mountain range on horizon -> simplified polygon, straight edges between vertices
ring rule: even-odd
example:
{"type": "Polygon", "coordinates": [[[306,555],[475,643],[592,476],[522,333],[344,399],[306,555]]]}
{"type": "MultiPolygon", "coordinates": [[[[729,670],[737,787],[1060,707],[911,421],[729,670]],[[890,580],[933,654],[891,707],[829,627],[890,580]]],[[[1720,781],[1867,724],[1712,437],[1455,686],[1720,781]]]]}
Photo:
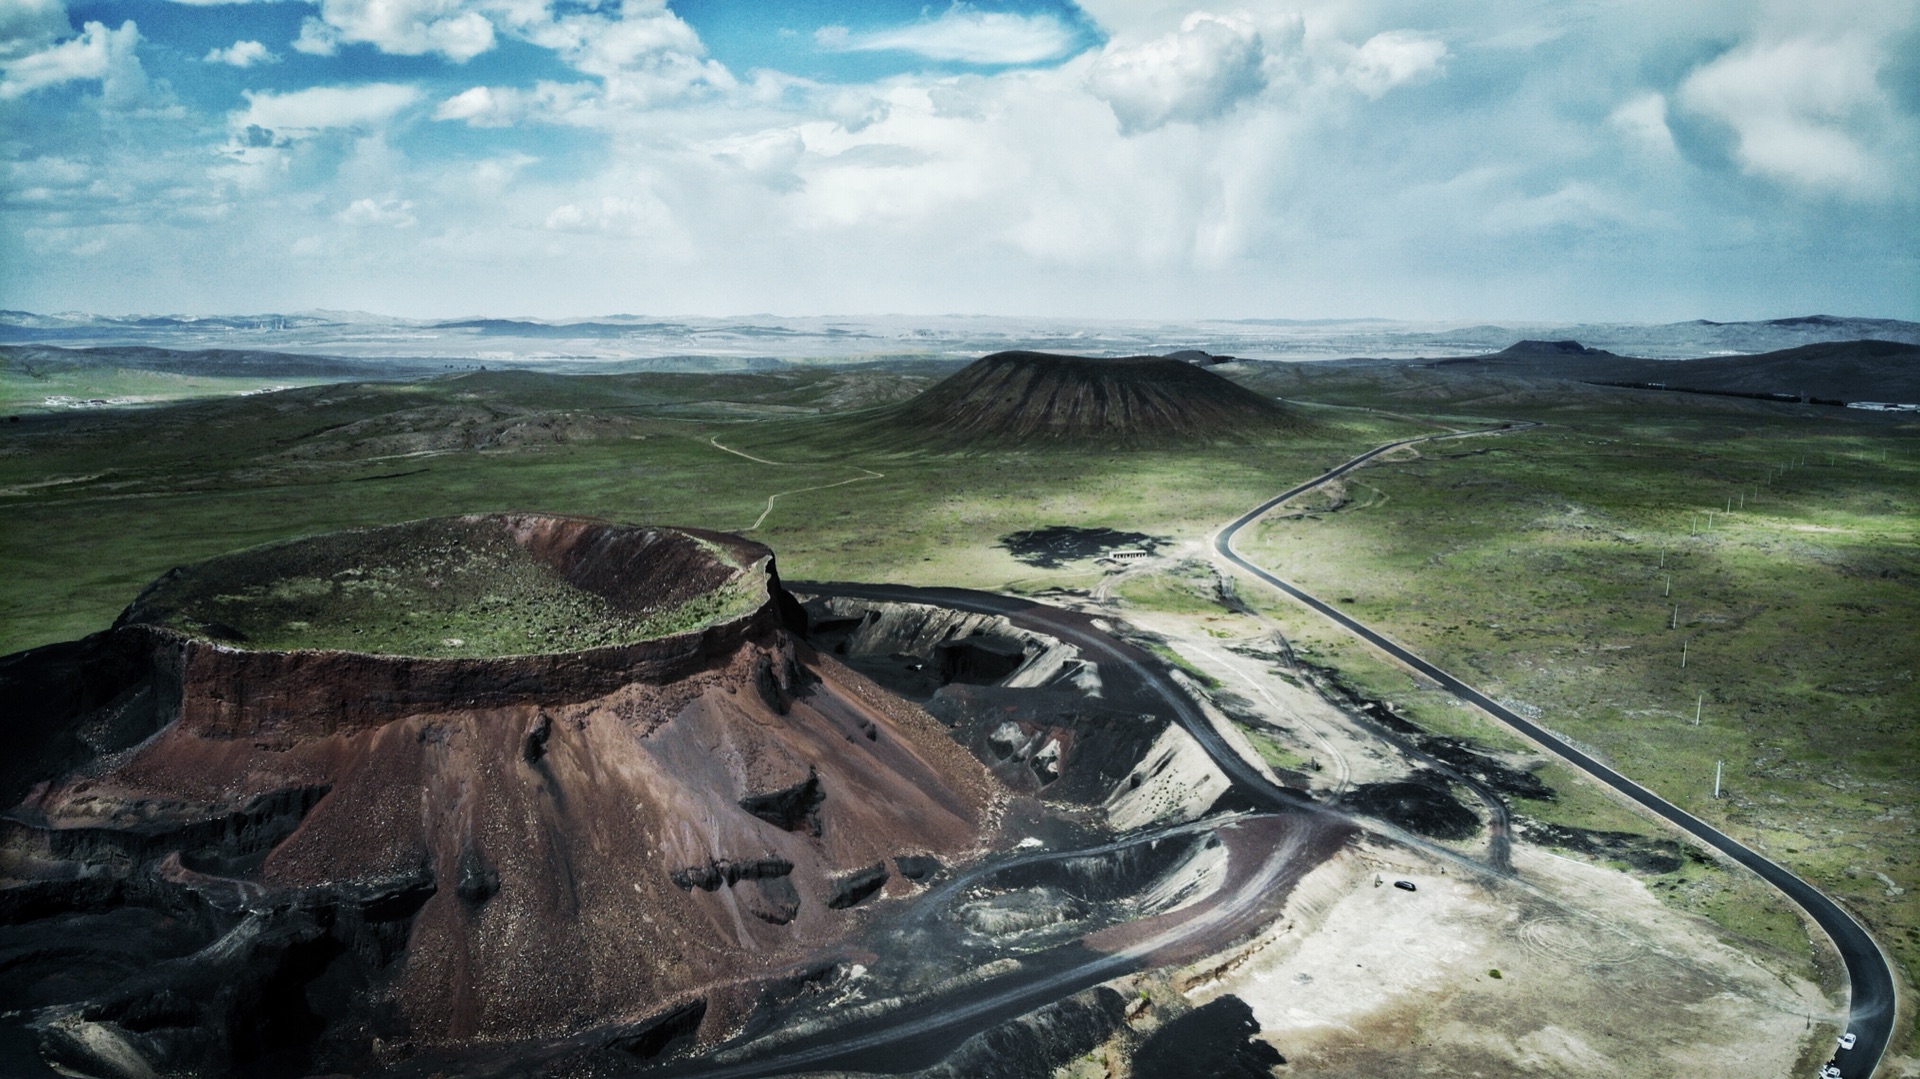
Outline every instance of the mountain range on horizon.
{"type": "Polygon", "coordinates": [[[1567,339],[1625,356],[1660,360],[1765,353],[1810,344],[1868,338],[1920,345],[1920,321],[1815,314],[1751,321],[1694,320],[1674,323],[1428,322],[1380,319],[1302,320],[1263,319],[1111,320],[963,315],[782,316],[762,314],[725,317],[618,314],[561,320],[520,317],[405,318],[357,312],[315,310],[247,315],[108,315],[0,310],[0,344],[84,347],[144,346],[179,349],[236,348],[371,359],[587,362],[666,357],[712,357],[780,361],[931,357],[967,358],[1019,348],[1108,356],[1154,354],[1187,347],[1252,359],[1405,358],[1490,354],[1524,339],[1567,339]]]}

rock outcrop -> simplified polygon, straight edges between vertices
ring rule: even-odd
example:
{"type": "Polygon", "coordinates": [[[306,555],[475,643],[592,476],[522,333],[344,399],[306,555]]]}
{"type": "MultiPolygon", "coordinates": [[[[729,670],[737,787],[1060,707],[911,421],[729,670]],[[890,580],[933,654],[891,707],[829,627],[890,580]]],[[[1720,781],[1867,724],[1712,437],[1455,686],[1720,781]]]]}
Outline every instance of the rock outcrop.
{"type": "Polygon", "coordinates": [[[417,1055],[561,1045],[629,1060],[735,1025],[752,1006],[754,989],[846,938],[887,883],[886,861],[898,855],[962,863],[977,849],[997,784],[935,721],[803,642],[804,613],[781,588],[769,550],[733,536],[560,517],[505,516],[445,519],[267,548],[175,571],[148,589],[111,630],[82,642],[0,658],[0,696],[25,705],[7,721],[31,753],[0,770],[0,963],[11,964],[0,1006],[30,1009],[45,1052],[75,1068],[301,1075],[330,1070],[362,1073],[417,1055]],[[483,655],[467,644],[503,616],[485,574],[507,574],[513,591],[600,621],[568,629],[593,645],[483,655]],[[374,578],[398,604],[380,640],[426,640],[430,654],[258,644],[340,639],[369,610],[361,583],[374,578]],[[325,599],[345,595],[353,618],[338,618],[325,599]]]}

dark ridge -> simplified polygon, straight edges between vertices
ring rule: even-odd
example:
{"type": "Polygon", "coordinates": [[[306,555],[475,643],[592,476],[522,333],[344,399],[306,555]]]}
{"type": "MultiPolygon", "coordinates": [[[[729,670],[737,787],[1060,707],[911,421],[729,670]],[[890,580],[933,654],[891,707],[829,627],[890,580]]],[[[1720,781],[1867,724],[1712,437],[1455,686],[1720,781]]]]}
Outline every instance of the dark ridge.
{"type": "Polygon", "coordinates": [[[489,336],[501,335],[534,338],[616,337],[639,331],[670,328],[670,323],[651,323],[621,324],[598,322],[586,322],[554,324],[510,319],[470,319],[432,324],[434,329],[470,329],[489,336]]]}
{"type": "Polygon", "coordinates": [[[1195,349],[1182,349],[1165,354],[1165,358],[1173,359],[1203,367],[1234,361],[1235,356],[1211,354],[1203,350],[1195,349]]]}
{"type": "Polygon", "coordinates": [[[1717,356],[1685,360],[1658,360],[1618,356],[1597,350],[1555,351],[1560,343],[1523,342],[1497,354],[1432,361],[1427,367],[1484,374],[1501,374],[1565,379],[1596,384],[1814,403],[1870,401],[1905,403],[1920,402],[1920,345],[1874,339],[1815,343],[1757,355],[1717,356]],[[1521,348],[1545,343],[1545,350],[1521,348]]]}
{"type": "Polygon", "coordinates": [[[1125,446],[1261,441],[1300,432],[1308,425],[1286,407],[1192,363],[1166,357],[1093,358],[1015,351],[989,355],[904,403],[878,413],[864,425],[868,434],[885,437],[891,444],[953,447],[1072,443],[1125,446]]]}
{"type": "Polygon", "coordinates": [[[1610,357],[1616,355],[1608,351],[1587,347],[1574,340],[1545,341],[1541,340],[1521,340],[1496,355],[1527,356],[1577,356],[1610,357]]]}
{"type": "Polygon", "coordinates": [[[396,359],[373,360],[256,350],[220,349],[177,350],[145,346],[110,346],[75,348],[41,345],[0,346],[0,371],[15,371],[33,378],[69,371],[107,369],[134,369],[203,377],[398,379],[439,372],[443,362],[396,359]]]}

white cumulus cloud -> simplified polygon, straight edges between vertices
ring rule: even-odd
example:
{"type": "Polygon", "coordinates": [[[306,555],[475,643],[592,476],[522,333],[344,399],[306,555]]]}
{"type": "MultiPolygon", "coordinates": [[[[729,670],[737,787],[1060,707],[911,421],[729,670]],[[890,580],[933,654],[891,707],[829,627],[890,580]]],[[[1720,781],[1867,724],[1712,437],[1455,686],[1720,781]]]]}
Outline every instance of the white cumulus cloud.
{"type": "Polygon", "coordinates": [[[300,33],[290,46],[296,51],[310,55],[328,57],[336,55],[341,39],[339,31],[318,18],[309,16],[303,20],[300,33]]]}
{"type": "Polygon", "coordinates": [[[1027,16],[1000,12],[982,12],[957,3],[938,16],[914,24],[855,33],[839,25],[823,27],[814,34],[819,46],[836,51],[908,51],[936,60],[983,64],[1021,64],[1036,63],[1064,56],[1072,50],[1078,38],[1076,31],[1051,14],[1027,16]]]}
{"type": "Polygon", "coordinates": [[[307,137],[329,129],[375,127],[420,100],[421,90],[407,84],[373,83],[345,86],[324,86],[283,93],[244,91],[249,107],[229,115],[230,127],[243,132],[265,131],[281,139],[307,137]]]}
{"type": "Polygon", "coordinates": [[[1087,76],[1090,90],[1109,104],[1125,133],[1143,132],[1176,121],[1197,123],[1221,116],[1242,100],[1257,94],[1266,87],[1265,52],[1259,30],[1246,18],[1195,13],[1186,17],[1178,31],[1136,46],[1109,45],[1087,76]]]}
{"type": "Polygon", "coordinates": [[[433,119],[445,121],[463,121],[473,127],[503,127],[531,120],[562,121],[576,107],[593,95],[594,87],[584,83],[560,83],[543,80],[530,89],[507,87],[476,86],[442,101],[433,114],[433,119]]]}
{"type": "Polygon", "coordinates": [[[339,43],[369,43],[385,53],[405,55],[439,54],[461,63],[494,47],[495,39],[493,24],[485,15],[464,5],[460,0],[322,0],[319,20],[308,19],[294,45],[298,51],[329,56],[339,43]]]}
{"type": "Polygon", "coordinates": [[[336,215],[336,220],[355,227],[407,228],[417,223],[412,211],[413,203],[409,200],[362,198],[352,202],[347,208],[336,215]]]}
{"type": "Polygon", "coordinates": [[[523,30],[529,42],[553,50],[574,69],[601,78],[606,102],[626,109],[650,109],[703,90],[732,90],[737,84],[726,67],[705,57],[705,47],[694,30],[667,7],[664,0],[630,0],[622,5],[617,19],[598,14],[570,15],[523,30]]]}
{"type": "MultiPolygon", "coordinates": [[[[12,99],[40,89],[73,81],[98,79],[108,84],[117,74],[127,78],[139,73],[139,63],[134,51],[141,37],[135,23],[127,20],[116,31],[99,22],[88,22],[80,36],[27,54],[4,65],[5,77],[0,82],[0,99],[12,99]]],[[[139,76],[144,86],[144,75],[139,76]]]]}
{"type": "Polygon", "coordinates": [[[252,40],[240,40],[227,47],[211,49],[203,58],[203,62],[223,64],[239,68],[246,68],[262,64],[279,62],[280,57],[260,42],[252,40]]]}
{"type": "Polygon", "coordinates": [[[1810,187],[1862,190],[1878,185],[1880,171],[1868,147],[1887,105],[1876,79],[1884,60],[1875,46],[1865,38],[1820,40],[1806,38],[1741,46],[1695,69],[1680,86],[1677,98],[1686,109],[1726,124],[1735,133],[1737,158],[1748,171],[1810,187]]]}
{"type": "Polygon", "coordinates": [[[1409,31],[1396,30],[1377,34],[1360,46],[1347,69],[1347,77],[1350,83],[1368,97],[1377,99],[1396,86],[1414,82],[1441,72],[1447,49],[1441,41],[1409,31]]]}

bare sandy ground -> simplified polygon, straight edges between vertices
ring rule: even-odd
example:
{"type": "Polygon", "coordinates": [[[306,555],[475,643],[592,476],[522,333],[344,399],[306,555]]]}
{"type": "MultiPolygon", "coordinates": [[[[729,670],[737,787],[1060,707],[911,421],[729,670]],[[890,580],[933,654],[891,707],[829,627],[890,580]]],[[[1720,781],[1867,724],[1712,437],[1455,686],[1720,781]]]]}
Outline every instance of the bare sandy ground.
{"type": "Polygon", "coordinates": [[[1302,883],[1282,923],[1246,947],[1185,974],[1193,1004],[1232,992],[1248,1002],[1268,1039],[1288,1058],[1290,1076],[1357,1075],[1715,1077],[1787,1076],[1825,1048],[1838,1010],[1809,981],[1777,975],[1721,942],[1709,923],[1668,909],[1627,875],[1525,848],[1515,852],[1520,883],[1445,872],[1425,857],[1390,844],[1372,843],[1323,866],[1302,883]],[[1396,889],[1394,880],[1409,880],[1418,891],[1396,889]]]}

